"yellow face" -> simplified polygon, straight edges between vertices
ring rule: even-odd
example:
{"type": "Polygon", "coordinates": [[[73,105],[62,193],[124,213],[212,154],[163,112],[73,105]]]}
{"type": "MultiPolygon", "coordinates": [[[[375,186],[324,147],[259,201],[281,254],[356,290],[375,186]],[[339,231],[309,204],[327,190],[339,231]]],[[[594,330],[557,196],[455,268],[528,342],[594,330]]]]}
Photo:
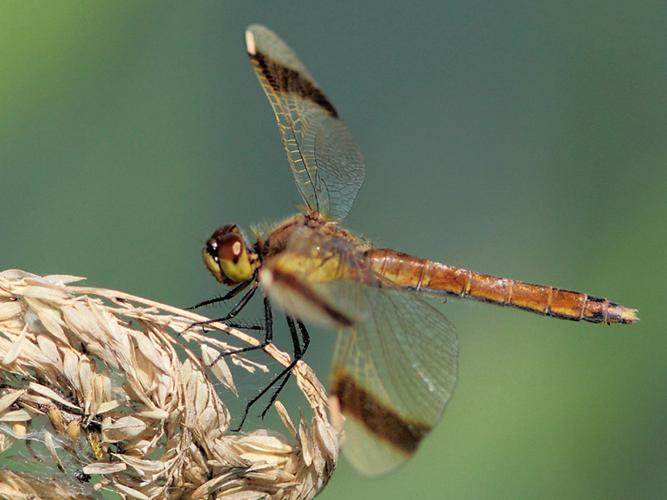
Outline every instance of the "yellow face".
{"type": "Polygon", "coordinates": [[[257,266],[257,257],[249,252],[241,233],[236,225],[227,225],[218,229],[209,239],[202,251],[203,260],[207,268],[218,282],[231,286],[252,279],[257,266]]]}

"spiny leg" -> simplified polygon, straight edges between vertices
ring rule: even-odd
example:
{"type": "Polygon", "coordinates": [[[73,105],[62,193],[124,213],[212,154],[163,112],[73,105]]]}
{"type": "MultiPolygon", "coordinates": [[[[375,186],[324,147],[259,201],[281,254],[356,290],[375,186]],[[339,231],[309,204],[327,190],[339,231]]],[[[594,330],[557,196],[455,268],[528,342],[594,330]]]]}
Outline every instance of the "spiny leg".
{"type": "Polygon", "coordinates": [[[224,323],[229,327],[245,330],[253,330],[255,331],[264,330],[264,325],[257,323],[230,322],[224,323]]]}
{"type": "Polygon", "coordinates": [[[266,295],[264,298],[264,324],[263,328],[265,332],[264,340],[259,344],[240,348],[220,353],[216,360],[210,364],[212,365],[216,363],[221,357],[250,351],[259,349],[263,349],[272,342],[273,326],[272,313],[270,302],[266,295]]]}
{"type": "Polygon", "coordinates": [[[224,317],[211,319],[192,323],[184,330],[187,331],[194,327],[203,326],[217,322],[224,322],[237,316],[243,309],[254,295],[257,290],[257,282],[254,282],[251,289],[246,292],[243,296],[224,317]]]}
{"type": "Polygon", "coordinates": [[[226,301],[236,296],[240,292],[248,286],[251,281],[247,281],[239,284],[227,292],[225,295],[203,301],[193,306],[186,308],[188,310],[195,310],[202,307],[212,304],[226,301]]]}
{"type": "Polygon", "coordinates": [[[261,414],[263,417],[273,403],[289,378],[291,371],[302,357],[309,342],[309,336],[303,324],[299,322],[299,327],[304,337],[304,349],[301,348],[297,331],[294,321],[291,317],[285,315],[290,332],[293,344],[293,357],[291,363],[281,371],[278,375],[273,378],[269,384],[265,387],[254,397],[247,403],[240,424],[232,431],[236,432],[240,431],[248,415],[250,408],[273,386],[284,378],[277,391],[272,396],[271,401],[261,414]]]}
{"type": "Polygon", "coordinates": [[[296,320],[299,332],[301,333],[302,343],[300,350],[300,354],[297,359],[296,352],[295,353],[294,359],[289,370],[285,375],[281,383],[271,397],[269,402],[260,415],[262,419],[274,403],[280,393],[290,378],[291,374],[291,367],[295,366],[298,361],[303,358],[308,348],[310,341],[310,336],[304,324],[300,320],[296,320]]]}

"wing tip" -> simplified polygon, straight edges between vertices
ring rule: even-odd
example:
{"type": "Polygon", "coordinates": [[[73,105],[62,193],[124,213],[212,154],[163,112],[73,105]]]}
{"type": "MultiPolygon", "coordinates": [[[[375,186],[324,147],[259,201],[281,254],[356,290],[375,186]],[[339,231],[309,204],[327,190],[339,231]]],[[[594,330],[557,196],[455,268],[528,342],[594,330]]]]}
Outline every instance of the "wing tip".
{"type": "Polygon", "coordinates": [[[254,56],[257,54],[257,48],[256,43],[255,36],[253,32],[254,25],[252,25],[247,28],[245,32],[245,36],[246,50],[249,55],[254,56]]]}

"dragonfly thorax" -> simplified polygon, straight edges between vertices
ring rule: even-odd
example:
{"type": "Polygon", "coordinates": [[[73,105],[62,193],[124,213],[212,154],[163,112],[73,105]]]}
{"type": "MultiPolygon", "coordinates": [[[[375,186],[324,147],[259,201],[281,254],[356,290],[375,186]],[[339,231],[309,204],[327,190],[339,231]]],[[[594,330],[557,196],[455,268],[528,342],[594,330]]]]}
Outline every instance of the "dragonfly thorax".
{"type": "Polygon", "coordinates": [[[202,251],[203,261],[209,271],[218,282],[230,286],[251,280],[259,266],[259,256],[248,247],[240,230],[237,225],[224,225],[215,231],[207,241],[202,251]]]}

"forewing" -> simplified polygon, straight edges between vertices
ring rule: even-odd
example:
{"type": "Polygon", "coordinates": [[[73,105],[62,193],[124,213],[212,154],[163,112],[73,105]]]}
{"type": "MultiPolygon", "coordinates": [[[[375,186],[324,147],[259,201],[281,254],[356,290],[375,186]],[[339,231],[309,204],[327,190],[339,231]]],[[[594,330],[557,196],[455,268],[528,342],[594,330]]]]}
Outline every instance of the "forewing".
{"type": "Polygon", "coordinates": [[[337,397],[346,418],[346,442],[344,450],[350,461],[363,473],[374,476],[389,472],[412,456],[423,439],[441,418],[444,409],[454,390],[457,376],[458,342],[454,327],[443,314],[412,292],[389,287],[377,288],[366,287],[365,294],[371,313],[355,327],[340,332],[331,372],[331,394],[337,397]]]}
{"type": "Polygon", "coordinates": [[[284,148],[299,192],[308,207],[336,219],[345,218],[366,175],[362,156],[347,127],[340,119],[337,112],[308,71],[288,46],[276,35],[266,27],[252,24],[245,33],[247,50],[258,78],[274,111],[284,148]]]}

